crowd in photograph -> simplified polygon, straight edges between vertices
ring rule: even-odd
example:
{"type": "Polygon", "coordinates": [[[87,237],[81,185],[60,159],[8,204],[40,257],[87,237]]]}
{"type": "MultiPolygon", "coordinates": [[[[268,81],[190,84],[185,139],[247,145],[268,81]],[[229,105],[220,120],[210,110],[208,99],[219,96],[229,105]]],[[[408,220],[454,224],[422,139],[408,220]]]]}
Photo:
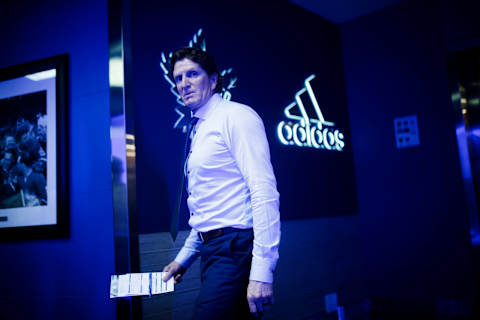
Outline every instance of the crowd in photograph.
{"type": "Polygon", "coordinates": [[[21,119],[12,120],[2,124],[0,128],[0,208],[9,208],[38,206],[47,204],[46,176],[47,172],[47,134],[46,117],[39,113],[36,118],[36,121],[21,119]]]}

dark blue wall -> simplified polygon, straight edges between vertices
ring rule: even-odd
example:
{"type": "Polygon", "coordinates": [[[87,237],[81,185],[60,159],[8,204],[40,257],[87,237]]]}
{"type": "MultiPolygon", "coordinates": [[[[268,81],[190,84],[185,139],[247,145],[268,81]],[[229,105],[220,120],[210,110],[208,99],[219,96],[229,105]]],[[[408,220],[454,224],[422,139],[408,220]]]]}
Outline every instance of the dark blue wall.
{"type": "MultiPolygon", "coordinates": [[[[449,94],[447,64],[448,48],[466,46],[478,40],[480,27],[464,17],[466,12],[474,12],[469,1],[451,2],[409,1],[355,20],[340,26],[342,46],[343,63],[352,138],[359,207],[358,216],[348,216],[284,221],[282,225],[282,241],[275,285],[277,304],[266,317],[292,319],[305,317],[324,308],[323,301],[325,293],[338,292],[340,304],[348,304],[366,297],[397,297],[433,301],[441,299],[471,300],[473,295],[473,278],[468,220],[461,177],[455,131],[455,116],[449,94]],[[399,150],[395,146],[393,118],[413,114],[418,116],[421,146],[399,150]]],[[[144,64],[147,60],[153,67],[156,50],[174,50],[172,48],[159,49],[157,41],[169,38],[174,33],[190,34],[195,31],[191,21],[201,24],[203,16],[193,14],[177,26],[172,22],[172,28],[156,29],[150,41],[140,41],[134,49],[144,64]]],[[[159,118],[172,109],[171,104],[151,104],[146,95],[150,91],[158,95],[165,90],[165,81],[160,78],[134,88],[138,105],[159,118]]],[[[155,20],[144,14],[134,26],[145,32],[161,23],[155,20]]],[[[155,129],[151,140],[162,139],[159,133],[171,129],[157,128],[152,124],[141,129],[145,138],[155,129]]],[[[325,29],[319,27],[307,33],[313,43],[321,38],[325,29]]],[[[278,65],[287,66],[285,78],[296,73],[294,60],[278,65]]],[[[170,148],[168,156],[157,149],[158,157],[172,157],[170,148]]],[[[153,80],[152,73],[158,71],[151,68],[147,76],[153,80]]],[[[139,79],[147,75],[137,69],[139,79]]],[[[220,23],[217,31],[220,35],[224,30],[220,23]]],[[[293,30],[286,21],[285,30],[293,30]]],[[[305,37],[305,33],[298,33],[298,37],[305,37]]],[[[232,50],[233,44],[224,50],[232,50]]],[[[164,176],[172,173],[159,172],[164,176]]],[[[166,190],[166,182],[161,186],[166,190]]]]}
{"type": "MultiPolygon", "coordinates": [[[[303,319],[324,309],[324,294],[338,292],[341,303],[362,299],[362,253],[360,233],[357,226],[355,176],[353,170],[350,137],[346,138],[348,146],[343,159],[333,151],[281,146],[276,136],[276,124],[285,119],[284,108],[294,100],[294,96],[304,85],[304,79],[313,73],[317,74],[315,92],[327,121],[335,121],[337,125],[348,125],[339,27],[303,9],[285,1],[211,1],[207,3],[195,1],[171,2],[160,7],[156,1],[134,1],[132,5],[132,37],[137,167],[137,192],[140,233],[150,233],[168,230],[168,221],[175,199],[185,135],[172,128],[177,116],[173,110],[176,104],[159,64],[162,51],[170,52],[186,45],[198,28],[202,27],[207,41],[207,50],[214,55],[221,70],[231,67],[238,78],[237,86],[231,91],[233,100],[251,105],[263,118],[269,142],[280,194],[282,225],[282,243],[280,247],[280,258],[275,276],[275,308],[266,315],[267,319],[303,319]]],[[[174,295],[175,302],[184,306],[179,312],[174,306],[168,309],[166,299],[159,298],[155,309],[156,300],[145,303],[145,316],[154,318],[157,312],[179,313],[179,319],[187,318],[197,292],[198,266],[188,271],[188,278],[174,295]]],[[[167,251],[162,249],[171,247],[169,235],[160,234],[157,239],[158,243],[141,244],[145,258],[141,260],[146,268],[159,265],[166,259],[167,251]]]]}
{"type": "Polygon", "coordinates": [[[2,3],[0,14],[1,45],[0,56],[0,68],[66,53],[70,56],[68,109],[70,120],[67,127],[69,132],[70,228],[70,238],[58,240],[20,241],[0,244],[0,319],[115,319],[115,304],[109,297],[109,279],[114,270],[112,195],[110,164],[109,115],[107,1],[84,0],[80,1],[31,1],[2,3]]]}
{"type": "MultiPolygon", "coordinates": [[[[480,41],[479,24],[470,16],[480,8],[468,1],[434,3],[410,1],[350,22],[341,27],[344,66],[358,188],[359,212],[357,216],[284,222],[283,241],[276,282],[277,304],[271,314],[281,316],[289,309],[293,317],[305,316],[322,307],[323,294],[336,291],[352,300],[370,296],[469,299],[472,295],[472,276],[468,227],[455,137],[454,116],[448,91],[447,56],[448,48],[465,48],[480,41]],[[421,147],[397,151],[393,134],[393,117],[418,114],[421,147]]],[[[64,53],[70,54],[69,100],[71,232],[70,239],[0,243],[0,271],[2,275],[0,307],[2,319],[48,318],[55,319],[114,319],[114,304],[108,297],[109,274],[114,273],[112,199],[109,157],[108,68],[107,14],[106,1],[46,2],[1,7],[0,28],[3,32],[0,68],[64,53]]]]}
{"type": "Polygon", "coordinates": [[[366,294],[370,296],[459,299],[472,298],[472,277],[468,222],[455,133],[455,116],[449,93],[447,67],[447,47],[457,47],[455,33],[463,40],[476,41],[480,35],[469,30],[479,30],[478,23],[466,22],[463,13],[466,2],[451,2],[409,1],[342,25],[343,55],[359,194],[359,227],[363,233],[365,262],[364,277],[368,285],[366,294]],[[417,114],[421,146],[400,150],[395,148],[393,117],[417,114]],[[468,30],[466,35],[458,32],[468,30]]]}
{"type": "MultiPolygon", "coordinates": [[[[204,30],[207,51],[215,56],[220,71],[230,68],[238,80],[231,92],[232,100],[249,105],[262,117],[270,147],[272,161],[281,198],[281,220],[285,220],[357,214],[355,177],[343,75],[341,47],[339,29],[336,25],[286,1],[232,2],[226,6],[224,0],[206,3],[196,1],[174,2],[160,7],[156,1],[137,1],[132,3],[132,53],[134,97],[136,115],[137,189],[140,233],[168,231],[170,214],[175,208],[185,135],[173,126],[178,116],[174,111],[177,104],[159,64],[162,52],[169,53],[187,45],[199,28],[204,30]],[[335,128],[343,132],[345,145],[342,152],[308,147],[284,146],[277,137],[277,125],[283,120],[295,123],[300,121],[285,118],[284,109],[295,100],[295,94],[304,87],[304,80],[312,74],[317,76],[311,83],[325,120],[335,122],[335,128]]],[[[305,93],[302,99],[310,118],[316,118],[310,98],[305,93]]],[[[185,222],[180,225],[189,230],[186,221],[189,215],[184,204],[185,222]]]]}

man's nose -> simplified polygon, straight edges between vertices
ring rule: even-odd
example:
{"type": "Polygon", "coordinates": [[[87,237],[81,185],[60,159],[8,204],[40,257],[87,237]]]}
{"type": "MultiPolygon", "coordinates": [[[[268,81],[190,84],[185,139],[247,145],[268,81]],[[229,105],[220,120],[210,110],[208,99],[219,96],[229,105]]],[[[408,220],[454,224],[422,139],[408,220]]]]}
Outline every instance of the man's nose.
{"type": "Polygon", "coordinates": [[[182,77],[181,85],[181,89],[184,90],[189,88],[190,84],[190,83],[187,77],[182,77]]]}

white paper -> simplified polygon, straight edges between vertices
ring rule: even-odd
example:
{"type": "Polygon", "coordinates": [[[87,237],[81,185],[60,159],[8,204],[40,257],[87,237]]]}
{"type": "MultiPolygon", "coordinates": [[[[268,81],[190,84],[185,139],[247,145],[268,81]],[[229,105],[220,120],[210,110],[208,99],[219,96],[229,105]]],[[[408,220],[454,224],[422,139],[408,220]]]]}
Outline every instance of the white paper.
{"type": "Polygon", "coordinates": [[[161,294],[174,291],[174,281],[173,277],[166,282],[163,281],[163,277],[167,273],[161,272],[155,272],[151,273],[136,273],[120,275],[112,275],[111,277],[110,298],[144,295],[161,294]]]}
{"type": "Polygon", "coordinates": [[[111,278],[110,299],[111,298],[119,297],[118,296],[118,275],[112,275],[111,278]]]}
{"type": "Polygon", "coordinates": [[[140,291],[142,295],[150,295],[151,279],[151,273],[142,273],[141,285],[141,289],[140,291]]]}
{"type": "Polygon", "coordinates": [[[158,272],[156,273],[152,273],[152,283],[154,278],[155,280],[155,285],[152,286],[152,294],[158,294],[170,292],[174,291],[174,281],[173,277],[171,278],[166,282],[163,281],[163,277],[167,274],[163,272],[158,272]]]}
{"type": "Polygon", "coordinates": [[[174,279],[173,277],[167,281],[167,291],[165,292],[173,292],[174,290],[174,279]]]}
{"type": "Polygon", "coordinates": [[[131,274],[130,275],[130,282],[128,294],[129,296],[140,295],[148,295],[150,294],[149,287],[149,275],[145,273],[133,273],[131,274]],[[145,285],[144,281],[144,278],[146,278],[147,282],[145,285]]]}
{"type": "Polygon", "coordinates": [[[123,275],[119,275],[118,280],[118,295],[119,297],[123,297],[128,296],[129,289],[130,283],[130,274],[127,274],[123,275]]]}

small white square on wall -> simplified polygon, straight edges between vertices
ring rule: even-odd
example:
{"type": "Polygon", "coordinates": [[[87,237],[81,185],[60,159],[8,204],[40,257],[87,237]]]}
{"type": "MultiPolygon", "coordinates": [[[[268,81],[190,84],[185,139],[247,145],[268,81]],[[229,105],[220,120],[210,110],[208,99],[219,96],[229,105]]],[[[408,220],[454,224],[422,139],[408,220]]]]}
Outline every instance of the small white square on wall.
{"type": "Polygon", "coordinates": [[[394,128],[397,148],[404,148],[409,147],[416,146],[420,145],[419,135],[417,121],[417,115],[408,116],[394,119],[394,128]]]}

